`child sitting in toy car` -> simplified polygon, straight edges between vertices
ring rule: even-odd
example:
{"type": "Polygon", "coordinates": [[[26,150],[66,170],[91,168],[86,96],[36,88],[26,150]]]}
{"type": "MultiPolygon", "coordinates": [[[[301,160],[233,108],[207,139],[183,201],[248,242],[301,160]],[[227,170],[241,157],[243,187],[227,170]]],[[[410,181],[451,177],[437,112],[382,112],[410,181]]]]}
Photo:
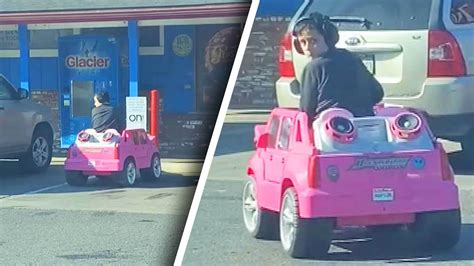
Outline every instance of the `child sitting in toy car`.
{"type": "Polygon", "coordinates": [[[343,108],[349,110],[355,117],[372,116],[374,105],[382,100],[384,94],[380,83],[372,76],[358,57],[347,50],[334,47],[339,39],[337,27],[330,21],[329,17],[313,12],[309,17],[305,17],[296,22],[293,31],[293,36],[297,38],[295,43],[297,52],[307,56],[312,59],[304,68],[301,87],[300,110],[306,112],[310,118],[310,123],[316,115],[329,108],[343,108]]]}
{"type": "Polygon", "coordinates": [[[92,113],[92,128],[96,130],[96,132],[101,133],[105,132],[108,129],[114,129],[119,131],[119,122],[117,113],[114,107],[109,104],[110,100],[108,92],[101,92],[94,95],[94,104],[95,108],[93,108],[92,113]]]}

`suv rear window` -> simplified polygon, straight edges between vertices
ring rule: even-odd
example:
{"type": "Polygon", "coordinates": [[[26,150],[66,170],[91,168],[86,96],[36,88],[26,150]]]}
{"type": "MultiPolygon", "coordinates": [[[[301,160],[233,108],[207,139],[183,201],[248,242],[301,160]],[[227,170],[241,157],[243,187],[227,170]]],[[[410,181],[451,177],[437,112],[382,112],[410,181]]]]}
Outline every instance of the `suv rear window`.
{"type": "Polygon", "coordinates": [[[431,0],[340,0],[314,0],[309,8],[304,10],[303,17],[315,11],[331,17],[340,17],[342,18],[355,17],[369,20],[369,26],[365,27],[362,23],[354,22],[336,22],[340,30],[411,30],[428,29],[431,6],[431,0]]]}

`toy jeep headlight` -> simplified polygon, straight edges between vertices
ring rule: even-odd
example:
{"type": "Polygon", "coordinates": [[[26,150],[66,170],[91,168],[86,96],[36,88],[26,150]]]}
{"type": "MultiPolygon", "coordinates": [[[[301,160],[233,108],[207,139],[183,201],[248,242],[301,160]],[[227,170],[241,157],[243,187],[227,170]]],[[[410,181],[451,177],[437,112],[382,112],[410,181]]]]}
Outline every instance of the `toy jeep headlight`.
{"type": "Polygon", "coordinates": [[[396,116],[392,123],[391,129],[395,137],[407,139],[411,139],[416,137],[421,130],[422,122],[421,118],[417,114],[405,112],[400,114],[396,116]]]}
{"type": "Polygon", "coordinates": [[[338,116],[331,118],[326,125],[326,133],[331,137],[338,141],[343,142],[348,142],[352,141],[355,137],[355,132],[356,134],[355,128],[352,122],[347,118],[339,116],[338,116]]]}
{"type": "Polygon", "coordinates": [[[89,140],[90,136],[90,134],[84,131],[82,131],[78,134],[77,139],[81,142],[87,142],[89,140]]]}

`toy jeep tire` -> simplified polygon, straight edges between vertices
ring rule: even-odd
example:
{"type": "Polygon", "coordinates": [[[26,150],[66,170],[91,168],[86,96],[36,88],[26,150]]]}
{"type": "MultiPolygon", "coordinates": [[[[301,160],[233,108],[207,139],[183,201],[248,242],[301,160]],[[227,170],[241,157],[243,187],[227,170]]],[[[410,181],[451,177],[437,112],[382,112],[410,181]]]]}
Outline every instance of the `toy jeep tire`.
{"type": "Polygon", "coordinates": [[[254,180],[250,179],[245,185],[243,192],[242,205],[243,215],[244,221],[246,228],[252,236],[258,239],[275,240],[279,240],[278,229],[278,214],[258,207],[254,180]]]}
{"type": "Polygon", "coordinates": [[[125,161],[124,165],[123,170],[117,174],[118,178],[118,182],[123,186],[125,187],[129,187],[133,186],[137,183],[138,171],[135,163],[133,159],[129,158],[125,161]]]}
{"type": "Polygon", "coordinates": [[[280,213],[280,238],[284,249],[291,257],[298,258],[316,258],[326,256],[330,246],[332,238],[333,222],[330,218],[325,218],[303,219],[299,217],[299,208],[297,196],[294,188],[287,188],[283,196],[280,213]]]}
{"type": "Polygon", "coordinates": [[[415,238],[414,242],[417,248],[427,250],[447,250],[453,247],[460,240],[461,220],[460,209],[454,210],[419,213],[416,216],[416,221],[409,228],[415,238]]]}
{"type": "Polygon", "coordinates": [[[69,185],[74,186],[85,186],[88,180],[88,176],[86,176],[80,171],[71,171],[67,170],[66,172],[65,170],[66,180],[66,181],[69,185]]]}
{"type": "Polygon", "coordinates": [[[150,181],[157,180],[160,178],[162,171],[160,158],[159,154],[155,153],[152,157],[150,164],[150,168],[148,168],[141,170],[141,177],[146,181],[150,181]]]}

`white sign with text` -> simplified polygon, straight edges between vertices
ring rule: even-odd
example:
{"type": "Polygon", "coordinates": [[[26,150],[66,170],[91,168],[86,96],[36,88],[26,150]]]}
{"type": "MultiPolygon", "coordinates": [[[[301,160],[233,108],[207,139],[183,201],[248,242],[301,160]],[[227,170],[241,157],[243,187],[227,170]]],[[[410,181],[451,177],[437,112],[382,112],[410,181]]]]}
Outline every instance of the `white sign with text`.
{"type": "Polygon", "coordinates": [[[147,97],[126,97],[126,129],[139,129],[141,128],[147,130],[147,97]]]}

